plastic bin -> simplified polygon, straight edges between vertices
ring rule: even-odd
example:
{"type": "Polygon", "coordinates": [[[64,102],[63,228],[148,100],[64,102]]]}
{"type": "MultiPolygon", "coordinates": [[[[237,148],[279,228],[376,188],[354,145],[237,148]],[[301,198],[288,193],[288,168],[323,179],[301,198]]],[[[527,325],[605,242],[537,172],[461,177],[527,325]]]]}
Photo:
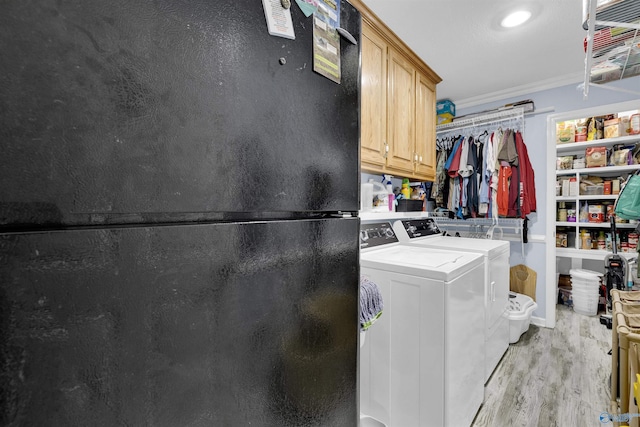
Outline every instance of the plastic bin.
{"type": "Polygon", "coordinates": [[[596,280],[590,281],[574,278],[573,278],[571,282],[572,282],[572,288],[588,289],[599,288],[601,283],[600,280],[596,280]]]}
{"type": "Polygon", "coordinates": [[[600,280],[604,273],[601,273],[594,271],[583,269],[571,269],[570,272],[572,283],[574,279],[590,281],[596,280],[600,280]]]}
{"type": "Polygon", "coordinates": [[[580,314],[588,316],[594,316],[598,313],[599,294],[594,297],[588,297],[578,296],[574,291],[572,294],[573,305],[574,311],[580,314]]]}
{"type": "Polygon", "coordinates": [[[420,211],[424,210],[423,209],[423,200],[401,199],[397,200],[396,212],[420,211]]]}
{"type": "Polygon", "coordinates": [[[585,188],[584,195],[603,195],[604,193],[604,184],[597,184],[595,185],[587,185],[585,188]]]}

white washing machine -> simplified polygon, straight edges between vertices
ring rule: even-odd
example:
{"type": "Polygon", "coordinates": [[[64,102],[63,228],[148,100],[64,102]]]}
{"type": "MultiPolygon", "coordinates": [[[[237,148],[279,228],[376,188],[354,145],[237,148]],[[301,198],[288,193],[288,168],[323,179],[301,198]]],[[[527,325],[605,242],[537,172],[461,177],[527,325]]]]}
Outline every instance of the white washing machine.
{"type": "Polygon", "coordinates": [[[443,236],[432,218],[399,220],[392,223],[398,239],[401,243],[412,244],[427,247],[464,251],[482,254],[485,260],[486,265],[484,281],[485,333],[486,348],[484,378],[486,383],[509,346],[509,322],[508,318],[509,294],[510,244],[506,241],[443,236]]]}
{"type": "Polygon", "coordinates": [[[484,276],[484,263],[481,255],[399,244],[390,222],[361,223],[361,248],[360,261],[361,273],[377,284],[381,290],[384,303],[382,315],[367,331],[367,336],[360,353],[360,404],[362,413],[375,418],[391,427],[436,426],[467,426],[471,424],[484,399],[484,284],[476,278],[484,276]]]}

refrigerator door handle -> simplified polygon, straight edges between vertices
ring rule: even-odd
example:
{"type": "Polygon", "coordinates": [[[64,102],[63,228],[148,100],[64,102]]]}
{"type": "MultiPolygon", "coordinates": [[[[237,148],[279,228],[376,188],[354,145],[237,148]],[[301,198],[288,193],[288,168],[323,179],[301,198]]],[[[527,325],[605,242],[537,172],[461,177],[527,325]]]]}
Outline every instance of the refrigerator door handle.
{"type": "Polygon", "coordinates": [[[337,26],[336,30],[340,35],[351,43],[355,45],[357,45],[357,42],[355,38],[346,30],[342,28],[338,27],[337,26]]]}

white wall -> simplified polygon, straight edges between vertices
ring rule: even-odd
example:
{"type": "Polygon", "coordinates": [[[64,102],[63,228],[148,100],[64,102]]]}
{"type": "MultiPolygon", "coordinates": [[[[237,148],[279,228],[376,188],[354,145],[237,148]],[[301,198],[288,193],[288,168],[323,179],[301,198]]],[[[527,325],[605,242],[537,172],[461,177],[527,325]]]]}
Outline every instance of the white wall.
{"type": "MultiPolygon", "coordinates": [[[[640,96],[592,86],[587,101],[583,99],[582,93],[577,84],[532,93],[472,107],[457,110],[457,116],[483,111],[521,100],[530,99],[534,102],[536,110],[554,109],[548,112],[526,116],[524,136],[531,162],[535,172],[535,178],[537,202],[537,214],[530,214],[529,232],[530,243],[526,244],[524,259],[522,256],[520,244],[511,243],[511,265],[524,264],[537,271],[536,299],[538,307],[534,314],[534,323],[545,326],[548,309],[554,310],[555,306],[548,308],[546,302],[546,254],[545,241],[553,236],[546,236],[546,221],[545,214],[548,203],[555,203],[553,194],[546,194],[546,174],[555,172],[555,164],[546,165],[547,151],[556,147],[547,147],[546,121],[548,115],[637,99],[640,106],[640,96]]],[[[640,92],[640,76],[608,84],[606,86],[640,92]]],[[[549,218],[551,222],[556,218],[549,218]]]]}

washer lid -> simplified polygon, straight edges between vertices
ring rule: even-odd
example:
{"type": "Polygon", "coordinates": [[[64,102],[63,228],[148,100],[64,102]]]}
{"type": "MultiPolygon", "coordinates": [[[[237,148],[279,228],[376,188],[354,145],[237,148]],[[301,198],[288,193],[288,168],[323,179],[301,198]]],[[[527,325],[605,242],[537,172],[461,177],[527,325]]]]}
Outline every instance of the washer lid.
{"type": "Polygon", "coordinates": [[[410,245],[394,245],[376,250],[361,252],[360,261],[362,266],[367,267],[446,281],[452,280],[467,271],[483,263],[483,258],[480,253],[458,252],[448,250],[410,245]]]}
{"type": "MultiPolygon", "coordinates": [[[[496,255],[510,250],[509,242],[505,241],[459,237],[441,236],[427,236],[429,237],[415,238],[410,240],[409,244],[453,250],[461,250],[469,252],[480,253],[492,257],[496,255]]],[[[400,237],[401,236],[398,232],[399,241],[404,242],[400,237]]]]}
{"type": "Polygon", "coordinates": [[[398,240],[402,243],[408,243],[454,250],[462,250],[470,252],[479,252],[492,257],[510,250],[509,242],[500,240],[481,239],[460,237],[444,236],[441,233],[432,217],[427,219],[398,220],[393,223],[393,228],[398,240]]]}

